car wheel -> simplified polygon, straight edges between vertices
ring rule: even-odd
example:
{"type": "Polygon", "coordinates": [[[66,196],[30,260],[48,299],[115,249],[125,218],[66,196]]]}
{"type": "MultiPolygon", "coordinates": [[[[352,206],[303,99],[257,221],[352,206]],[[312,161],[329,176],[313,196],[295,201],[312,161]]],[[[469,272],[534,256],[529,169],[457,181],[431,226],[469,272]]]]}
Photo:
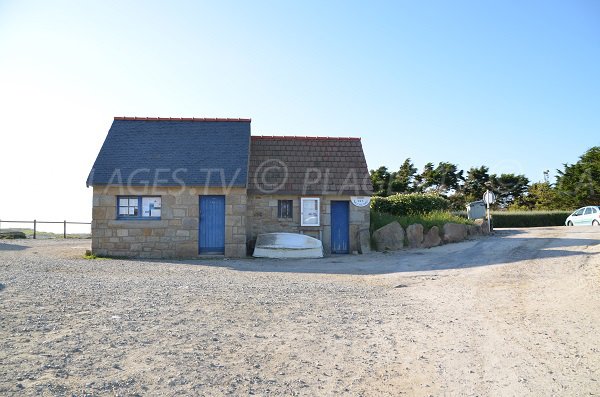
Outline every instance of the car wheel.
{"type": "Polygon", "coordinates": [[[596,220],[595,219],[592,223],[592,226],[600,226],[600,223],[596,220]]]}
{"type": "Polygon", "coordinates": [[[573,226],[573,225],[572,221],[568,221],[567,226],[573,226]]]}

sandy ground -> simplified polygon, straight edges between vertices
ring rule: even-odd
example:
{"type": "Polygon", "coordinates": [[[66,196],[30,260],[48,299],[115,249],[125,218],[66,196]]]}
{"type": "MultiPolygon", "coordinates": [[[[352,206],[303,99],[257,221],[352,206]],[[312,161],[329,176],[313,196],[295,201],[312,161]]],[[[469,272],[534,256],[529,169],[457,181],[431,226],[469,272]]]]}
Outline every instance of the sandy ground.
{"type": "Polygon", "coordinates": [[[0,395],[263,395],[524,396],[600,396],[600,228],[556,228],[500,230],[495,236],[424,250],[408,250],[395,253],[332,257],[321,260],[220,260],[177,262],[154,262],[80,259],[90,241],[0,241],[0,395]]]}

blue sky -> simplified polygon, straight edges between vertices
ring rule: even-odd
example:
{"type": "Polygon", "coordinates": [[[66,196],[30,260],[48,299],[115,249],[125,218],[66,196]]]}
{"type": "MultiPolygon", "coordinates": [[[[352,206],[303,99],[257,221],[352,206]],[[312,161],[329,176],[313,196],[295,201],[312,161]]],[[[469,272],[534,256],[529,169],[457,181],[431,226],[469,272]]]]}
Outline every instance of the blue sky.
{"type": "Polygon", "coordinates": [[[240,2],[0,1],[0,123],[2,160],[22,163],[20,172],[1,172],[0,217],[47,217],[83,220],[91,218],[91,190],[85,188],[85,180],[114,116],[250,117],[255,135],[362,136],[368,165],[396,168],[409,156],[420,170],[426,162],[451,161],[464,169],[487,164],[492,172],[524,172],[532,181],[542,180],[542,173],[576,161],[585,150],[600,143],[600,2],[592,0],[556,1],[297,2],[269,1],[240,2]],[[39,191],[60,190],[39,205],[39,191]]]}

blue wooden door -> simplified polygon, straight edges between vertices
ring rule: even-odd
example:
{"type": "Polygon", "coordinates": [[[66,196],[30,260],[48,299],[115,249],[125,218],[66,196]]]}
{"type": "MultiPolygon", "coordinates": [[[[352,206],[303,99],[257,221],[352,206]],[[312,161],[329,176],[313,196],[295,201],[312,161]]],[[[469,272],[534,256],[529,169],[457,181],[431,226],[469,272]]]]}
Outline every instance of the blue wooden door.
{"type": "Polygon", "coordinates": [[[225,243],[225,196],[219,195],[208,195],[206,196],[200,196],[199,209],[200,207],[199,236],[199,254],[223,254],[225,243]]]}
{"type": "Polygon", "coordinates": [[[349,253],[349,201],[331,201],[331,249],[333,254],[345,254],[349,253]]]}

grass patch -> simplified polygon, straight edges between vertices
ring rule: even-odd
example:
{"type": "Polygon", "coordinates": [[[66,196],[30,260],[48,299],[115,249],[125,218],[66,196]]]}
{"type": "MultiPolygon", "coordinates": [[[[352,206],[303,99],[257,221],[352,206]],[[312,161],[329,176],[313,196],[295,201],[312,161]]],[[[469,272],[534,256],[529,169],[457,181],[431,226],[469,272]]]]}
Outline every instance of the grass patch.
{"type": "Polygon", "coordinates": [[[571,213],[571,211],[507,211],[505,212],[492,212],[492,223],[495,228],[524,227],[535,227],[558,226],[564,225],[566,219],[571,213]]]}
{"type": "Polygon", "coordinates": [[[112,258],[110,258],[96,255],[91,252],[91,250],[86,250],[86,251],[83,257],[84,259],[93,260],[107,260],[112,258]]]}
{"type": "Polygon", "coordinates": [[[458,216],[448,212],[433,212],[421,215],[411,215],[399,216],[378,212],[371,210],[371,221],[370,225],[371,233],[376,230],[394,221],[398,221],[403,228],[407,228],[410,224],[422,224],[425,230],[429,230],[432,226],[438,226],[438,228],[442,229],[444,224],[447,223],[472,224],[473,222],[463,217],[458,216]]]}

